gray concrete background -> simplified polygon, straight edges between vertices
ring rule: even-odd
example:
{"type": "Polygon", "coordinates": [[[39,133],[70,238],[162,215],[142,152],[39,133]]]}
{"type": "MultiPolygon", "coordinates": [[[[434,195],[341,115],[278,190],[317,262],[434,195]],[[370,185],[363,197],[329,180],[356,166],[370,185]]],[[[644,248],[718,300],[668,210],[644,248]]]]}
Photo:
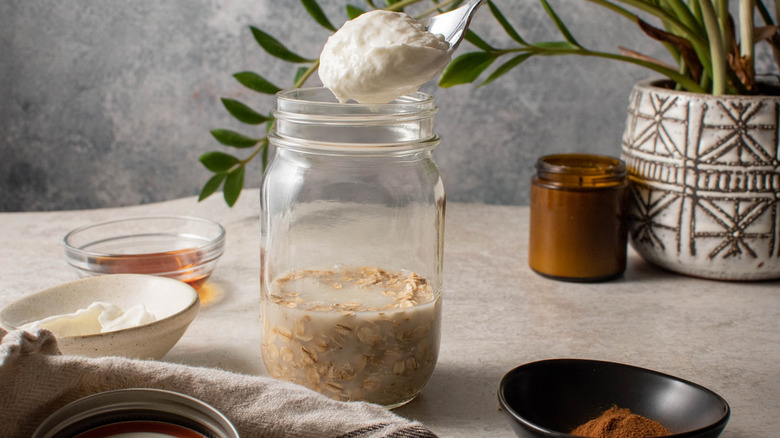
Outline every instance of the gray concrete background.
{"type": "MultiPolygon", "coordinates": [[[[3,0],[0,4],[0,211],[64,210],[141,204],[197,194],[210,175],[196,159],[208,150],[226,150],[208,134],[213,128],[229,128],[252,134],[253,130],[233,120],[218,101],[221,96],[239,99],[265,112],[271,108],[272,98],[246,90],[231,77],[234,72],[254,70],[283,88],[290,86],[296,67],[266,55],[255,43],[247,26],[254,25],[282,40],[289,48],[307,57],[316,57],[329,33],[313,22],[298,1],[241,0],[3,0]]],[[[440,90],[428,83],[423,89],[436,95],[438,103],[437,129],[444,141],[435,154],[451,201],[526,205],[535,158],[548,153],[577,151],[618,155],[629,92],[633,83],[652,74],[635,66],[588,58],[533,58],[498,81],[481,88],[469,85],[440,90]]],[[[664,50],[644,37],[633,24],[585,0],[550,1],[582,44],[591,49],[612,50],[618,44],[663,58],[664,50]]],[[[537,0],[495,0],[526,40],[534,41],[561,39],[537,0]]],[[[484,7],[472,27],[495,47],[509,46],[509,40],[484,7]]],[[[346,19],[344,0],[320,0],[336,27],[346,19]]],[[[261,176],[258,162],[248,168],[246,187],[260,187],[261,176]]],[[[464,42],[458,53],[474,49],[464,42]]],[[[352,4],[365,7],[361,0],[351,0],[352,4]]]]}

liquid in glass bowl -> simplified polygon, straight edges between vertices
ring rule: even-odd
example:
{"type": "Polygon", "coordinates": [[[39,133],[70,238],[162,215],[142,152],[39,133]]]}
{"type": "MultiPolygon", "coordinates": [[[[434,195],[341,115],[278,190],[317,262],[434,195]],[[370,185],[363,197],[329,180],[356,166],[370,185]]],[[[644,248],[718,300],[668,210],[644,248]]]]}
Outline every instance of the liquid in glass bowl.
{"type": "Polygon", "coordinates": [[[203,304],[212,299],[206,284],[224,250],[225,230],[220,224],[206,219],[193,217],[141,217],[115,220],[82,227],[68,233],[64,239],[66,257],[70,265],[75,268],[81,277],[110,274],[131,273],[155,275],[178,279],[192,285],[198,292],[203,304]]]}

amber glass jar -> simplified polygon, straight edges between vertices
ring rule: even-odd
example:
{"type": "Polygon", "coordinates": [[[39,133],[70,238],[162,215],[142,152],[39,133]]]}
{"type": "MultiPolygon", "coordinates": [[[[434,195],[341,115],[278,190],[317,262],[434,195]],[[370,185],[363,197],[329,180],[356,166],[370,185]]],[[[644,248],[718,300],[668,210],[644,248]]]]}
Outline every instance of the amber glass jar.
{"type": "Polygon", "coordinates": [[[627,184],[625,164],[619,159],[606,156],[579,154],[558,154],[540,157],[536,165],[537,173],[532,180],[530,212],[529,265],[535,272],[554,279],[572,281],[600,281],[610,279],[623,273],[626,266],[627,234],[624,215],[627,198],[627,184]]]}

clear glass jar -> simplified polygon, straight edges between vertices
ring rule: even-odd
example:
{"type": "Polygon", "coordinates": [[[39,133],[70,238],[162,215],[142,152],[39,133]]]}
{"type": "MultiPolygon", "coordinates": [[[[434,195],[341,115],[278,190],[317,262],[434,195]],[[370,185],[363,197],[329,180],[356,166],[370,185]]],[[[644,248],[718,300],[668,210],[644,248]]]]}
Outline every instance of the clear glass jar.
{"type": "Polygon", "coordinates": [[[626,267],[627,235],[625,216],[627,197],[626,165],[619,159],[606,156],[583,154],[557,154],[540,157],[536,163],[537,173],[532,179],[530,210],[529,264],[535,272],[558,280],[577,281],[600,281],[610,279],[623,273],[626,267]]]}
{"type": "Polygon", "coordinates": [[[432,96],[418,92],[386,104],[338,103],[327,89],[314,88],[285,91],[278,94],[274,130],[269,139],[277,152],[267,170],[262,189],[261,291],[262,349],[264,363],[270,376],[302,384],[337,400],[363,400],[395,408],[415,398],[432,374],[438,355],[440,337],[445,190],[431,152],[440,142],[432,127],[436,108],[432,96]]]}

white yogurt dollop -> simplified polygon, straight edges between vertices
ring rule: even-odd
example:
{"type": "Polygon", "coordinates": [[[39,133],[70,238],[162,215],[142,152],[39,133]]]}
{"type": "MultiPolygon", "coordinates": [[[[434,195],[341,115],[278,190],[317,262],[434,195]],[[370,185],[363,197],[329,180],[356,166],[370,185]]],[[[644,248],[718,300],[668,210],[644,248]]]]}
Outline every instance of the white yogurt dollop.
{"type": "Polygon", "coordinates": [[[126,311],[113,304],[101,302],[94,302],[87,307],[68,314],[56,315],[23,325],[21,329],[31,331],[41,328],[50,330],[57,336],[81,336],[102,333],[137,326],[155,321],[156,317],[147,311],[143,304],[139,304],[130,308],[126,311]]]}
{"type": "Polygon", "coordinates": [[[430,80],[442,71],[452,58],[448,52],[450,46],[443,36],[432,34],[425,29],[423,24],[403,13],[380,10],[373,10],[347,22],[333,35],[329,38],[322,51],[320,58],[319,76],[325,87],[329,88],[342,103],[352,100],[362,103],[385,103],[404,95],[417,91],[421,85],[430,80]]]}

